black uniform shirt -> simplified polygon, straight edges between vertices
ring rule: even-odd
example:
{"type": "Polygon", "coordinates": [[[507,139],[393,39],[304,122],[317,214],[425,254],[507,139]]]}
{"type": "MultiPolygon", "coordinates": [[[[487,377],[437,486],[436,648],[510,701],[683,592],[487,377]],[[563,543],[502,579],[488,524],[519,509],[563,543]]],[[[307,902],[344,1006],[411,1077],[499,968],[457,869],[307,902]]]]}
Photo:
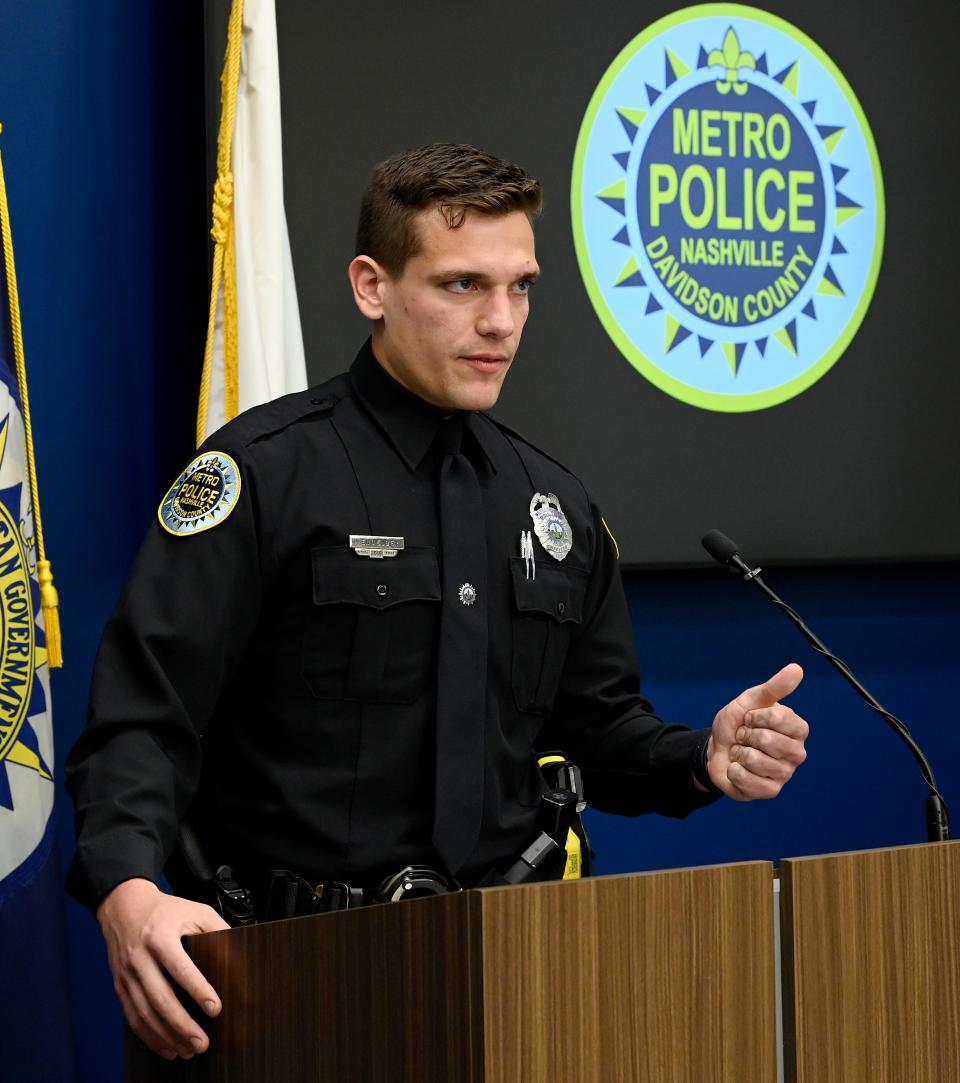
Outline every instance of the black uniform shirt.
{"type": "MultiPolygon", "coordinates": [[[[349,372],[324,385],[248,411],[216,433],[203,448],[233,457],[243,483],[233,511],[220,524],[191,536],[175,537],[154,523],[104,635],[94,672],[88,726],[68,758],[68,784],[77,806],[78,846],[67,886],[92,907],[117,883],[136,876],[157,881],[188,808],[213,861],[248,868],[289,868],[307,877],[369,884],[408,863],[439,864],[430,842],[434,808],[435,689],[440,600],[437,434],[443,415],[396,383],[376,362],[368,343],[349,372]],[[361,558],[348,547],[349,534],[402,536],[405,548],[394,558],[361,558]]],[[[463,777],[482,774],[484,805],[481,839],[460,877],[467,884],[492,865],[509,863],[529,841],[542,785],[533,750],[560,747],[583,768],[588,802],[609,812],[684,814],[714,799],[691,786],[689,759],[703,732],[662,724],[639,693],[633,636],[612,543],[579,481],[561,466],[483,414],[469,414],[466,444],[482,486],[488,549],[488,695],[484,763],[463,763],[463,777]],[[573,548],[558,562],[535,541],[536,576],[529,579],[520,552],[520,532],[531,528],[529,505],[533,492],[555,493],[572,529],[573,548]]]]}

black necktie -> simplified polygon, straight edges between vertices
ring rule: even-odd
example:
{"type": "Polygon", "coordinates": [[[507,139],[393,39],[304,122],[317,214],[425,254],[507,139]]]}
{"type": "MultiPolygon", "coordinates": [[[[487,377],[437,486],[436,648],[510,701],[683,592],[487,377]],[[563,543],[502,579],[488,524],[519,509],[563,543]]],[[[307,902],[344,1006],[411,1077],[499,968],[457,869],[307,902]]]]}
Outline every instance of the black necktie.
{"type": "Polygon", "coordinates": [[[455,875],[473,851],[479,836],[483,798],[487,665],[487,587],[486,534],[480,486],[471,462],[461,450],[463,425],[459,416],[445,420],[439,439],[444,453],[440,469],[439,494],[442,555],[442,599],[437,690],[436,802],[433,843],[451,875],[455,875]]]}

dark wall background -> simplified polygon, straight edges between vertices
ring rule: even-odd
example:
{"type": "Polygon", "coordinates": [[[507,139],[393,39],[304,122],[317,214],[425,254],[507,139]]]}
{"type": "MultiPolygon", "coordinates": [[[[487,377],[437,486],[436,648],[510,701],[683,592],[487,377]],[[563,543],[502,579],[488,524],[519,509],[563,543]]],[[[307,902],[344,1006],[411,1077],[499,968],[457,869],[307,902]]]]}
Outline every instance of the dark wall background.
{"type": "MultiPolygon", "coordinates": [[[[79,9],[60,0],[0,8],[0,121],[22,301],[46,533],[61,596],[67,666],[52,676],[59,780],[64,755],[82,726],[90,669],[101,629],[161,493],[189,454],[205,322],[207,213],[204,179],[201,7],[190,1],[136,6],[113,0],[79,9]]],[[[809,761],[780,800],[742,807],[726,801],[682,823],[651,816],[635,823],[595,814],[592,833],[602,872],[786,856],[922,840],[923,790],[909,755],[818,658],[809,659],[797,634],[744,585],[716,570],[631,573],[625,578],[648,690],[665,717],[702,724],[732,695],[795,657],[809,669],[795,706],[813,722],[809,761]]],[[[929,753],[949,801],[960,803],[955,690],[960,680],[956,643],[960,612],[960,567],[894,565],[769,569],[767,577],[850,663],[885,704],[909,723],[929,753]]],[[[559,59],[546,48],[560,14],[537,20],[518,9],[497,31],[452,19],[450,9],[428,4],[407,18],[440,25],[462,58],[458,79],[439,81],[433,95],[445,109],[445,126],[418,125],[405,86],[418,75],[403,55],[385,73],[375,63],[402,22],[398,14],[361,28],[349,12],[326,10],[315,43],[314,67],[323,81],[331,53],[351,50],[355,93],[380,103],[374,129],[384,153],[405,144],[466,135],[527,161],[523,140],[503,138],[500,116],[485,117],[476,99],[484,68],[466,62],[480,50],[519,49],[512,38],[536,30],[544,47],[523,54],[535,68],[563,61],[571,81],[584,86],[600,72],[578,73],[573,41],[559,59]],[[455,122],[462,112],[473,129],[462,133],[455,122]]],[[[349,255],[352,224],[335,222],[324,211],[325,190],[341,185],[354,201],[372,158],[350,158],[351,113],[329,106],[320,132],[296,127],[285,138],[311,141],[325,181],[310,196],[316,213],[305,235],[295,235],[296,257],[329,264],[332,283],[321,308],[308,296],[304,308],[313,353],[342,361],[364,329],[352,314],[341,270],[349,255]]],[[[99,1083],[120,1078],[120,1023],[98,930],[91,917],[67,900],[72,988],[84,1081],[99,1083]]],[[[512,380],[539,382],[550,402],[584,395],[590,380],[574,375],[566,386],[531,339],[512,380]]],[[[611,434],[603,416],[590,411],[582,432],[560,447],[571,460],[581,444],[611,434]]],[[[842,24],[876,36],[872,8],[850,4],[832,13],[842,24]]],[[[572,259],[562,230],[541,234],[541,257],[551,266],[572,259]]],[[[782,524],[807,513],[785,493],[765,499],[770,520],[782,524]]],[[[617,41],[628,16],[608,8],[590,32],[617,41]]],[[[73,848],[69,803],[61,790],[58,823],[64,860],[73,848]]],[[[551,124],[550,101],[516,99],[522,114],[551,124]]],[[[650,421],[680,405],[649,389],[650,421]]],[[[785,470],[792,451],[772,438],[762,452],[785,470]]],[[[952,487],[931,500],[930,514],[956,504],[952,487]]],[[[529,432],[543,421],[533,413],[519,419],[529,432]]],[[[570,334],[591,311],[570,312],[570,334]]],[[[898,94],[898,68],[890,70],[889,96],[898,94]]],[[[653,472],[646,504],[659,507],[653,472]]],[[[566,223],[566,193],[552,215],[566,223]]],[[[617,508],[634,503],[633,494],[617,493],[617,508]]],[[[906,15],[883,33],[905,32],[906,15]]],[[[913,368],[939,361],[924,353],[913,368]]],[[[943,289],[957,287],[953,271],[943,289]]]]}
{"type": "Polygon", "coordinates": [[[555,0],[548,8],[496,0],[458,10],[432,0],[409,6],[381,0],[335,10],[306,0],[283,0],[279,7],[287,207],[303,310],[308,363],[316,380],[339,371],[365,332],[357,316],[341,306],[344,259],[330,256],[350,251],[360,190],[373,164],[397,150],[435,140],[471,142],[518,161],[545,183],[546,209],[537,230],[542,271],[522,349],[496,413],[579,472],[606,513],[628,563],[670,565],[707,561],[698,543],[705,530],[720,525],[760,560],[814,561],[960,557],[960,505],[954,497],[960,459],[955,413],[960,377],[951,311],[960,220],[944,210],[954,198],[954,109],[951,95],[936,92],[933,72],[949,71],[960,11],[952,0],[929,0],[920,9],[891,0],[772,0],[759,6],[795,24],[830,54],[853,88],[874,131],[885,181],[888,221],[884,261],[871,307],[847,354],[811,389],[779,407],[748,414],[723,415],[682,404],[648,384],[617,351],[593,311],[576,265],[569,211],[571,166],[579,127],[594,88],[618,52],[643,28],[683,3],[555,0]]]}

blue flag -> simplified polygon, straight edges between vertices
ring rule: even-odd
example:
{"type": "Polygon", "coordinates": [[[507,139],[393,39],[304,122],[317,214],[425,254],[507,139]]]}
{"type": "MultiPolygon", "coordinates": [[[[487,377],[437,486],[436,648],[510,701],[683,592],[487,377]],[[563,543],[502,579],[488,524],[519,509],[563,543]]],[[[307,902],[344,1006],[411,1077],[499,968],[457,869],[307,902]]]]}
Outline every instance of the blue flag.
{"type": "Polygon", "coordinates": [[[48,646],[42,613],[36,537],[37,526],[31,494],[32,457],[28,455],[25,428],[25,410],[17,373],[23,371],[16,289],[5,192],[0,164],[0,220],[5,258],[0,259],[0,980],[3,1026],[0,1041],[0,1080],[69,1082],[77,1078],[67,970],[63,899],[55,841],[52,719],[49,686],[48,646]]]}

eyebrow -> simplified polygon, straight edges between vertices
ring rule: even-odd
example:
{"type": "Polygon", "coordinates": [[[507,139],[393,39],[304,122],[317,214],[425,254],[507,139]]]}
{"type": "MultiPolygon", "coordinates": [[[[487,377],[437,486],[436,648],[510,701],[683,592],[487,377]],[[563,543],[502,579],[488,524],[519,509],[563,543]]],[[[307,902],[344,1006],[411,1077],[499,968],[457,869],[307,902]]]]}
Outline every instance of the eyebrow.
{"type": "MultiPolygon", "coordinates": [[[[491,281],[491,276],[485,273],[473,270],[456,268],[433,275],[432,279],[438,283],[463,279],[469,279],[484,282],[491,281]]],[[[541,276],[538,268],[518,275],[511,281],[536,280],[541,276]]]]}

